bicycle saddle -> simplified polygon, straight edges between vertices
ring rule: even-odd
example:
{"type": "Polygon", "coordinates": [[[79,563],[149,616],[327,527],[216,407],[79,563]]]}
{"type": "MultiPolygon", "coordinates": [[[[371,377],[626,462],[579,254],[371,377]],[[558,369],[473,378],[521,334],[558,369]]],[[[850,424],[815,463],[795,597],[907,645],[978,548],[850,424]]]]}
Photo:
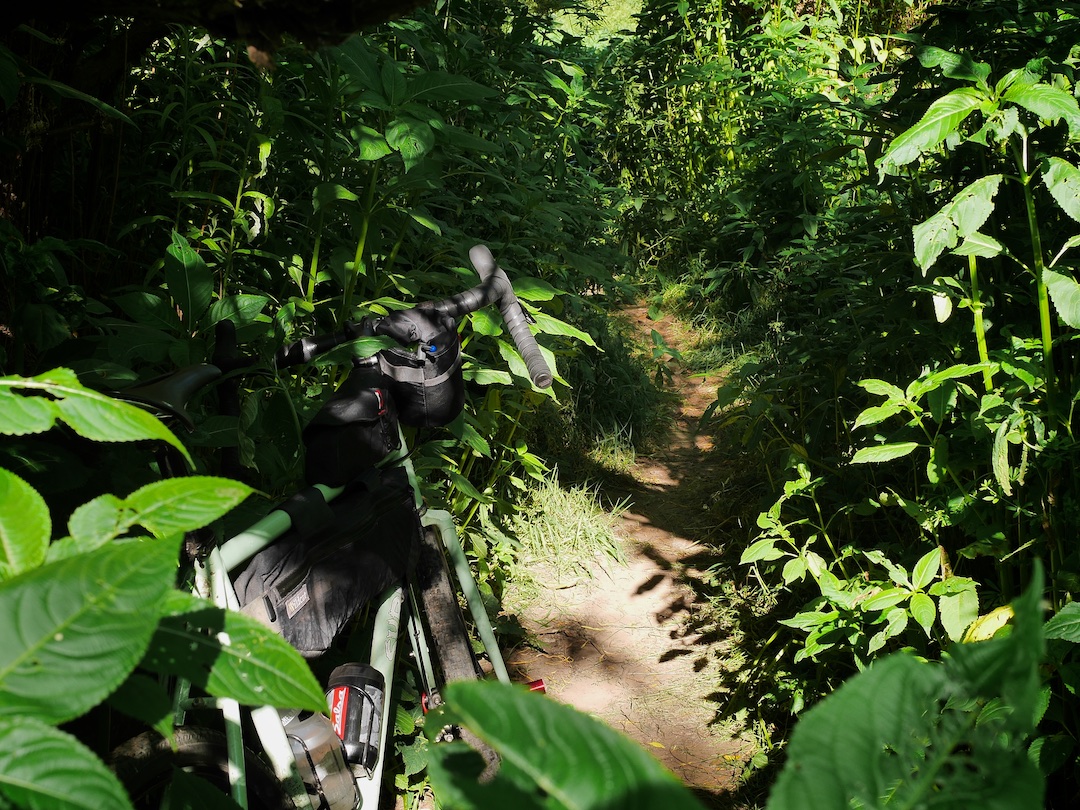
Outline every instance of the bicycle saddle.
{"type": "Polygon", "coordinates": [[[186,410],[186,406],[194,395],[201,389],[221,376],[222,372],[217,366],[206,364],[200,364],[185,367],[166,375],[151,380],[145,383],[116,393],[115,398],[132,402],[177,418],[189,432],[196,428],[194,422],[186,410]]]}

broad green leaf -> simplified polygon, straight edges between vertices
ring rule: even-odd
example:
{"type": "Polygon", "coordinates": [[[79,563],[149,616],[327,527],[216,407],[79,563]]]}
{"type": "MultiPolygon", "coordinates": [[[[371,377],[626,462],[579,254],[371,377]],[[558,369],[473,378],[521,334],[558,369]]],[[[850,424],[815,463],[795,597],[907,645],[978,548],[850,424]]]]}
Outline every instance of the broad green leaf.
{"type": "Polygon", "coordinates": [[[209,322],[215,324],[226,319],[231,321],[238,326],[245,326],[254,322],[270,300],[267,296],[248,294],[236,294],[225,296],[211,305],[208,317],[209,322]]]}
{"type": "Polygon", "coordinates": [[[891,588],[880,592],[858,603],[861,610],[868,611],[878,611],[890,609],[907,599],[911,592],[904,588],[891,588]]]}
{"type": "Polygon", "coordinates": [[[954,248],[961,237],[968,241],[954,252],[962,255],[998,255],[993,250],[993,244],[1002,249],[996,241],[978,232],[994,210],[994,199],[1004,176],[996,174],[981,177],[959,192],[933,216],[913,228],[916,261],[924,275],[944,250],[954,248]]]}
{"type": "Polygon", "coordinates": [[[891,401],[883,405],[871,407],[864,410],[859,414],[852,428],[855,429],[865,426],[870,426],[875,425],[903,411],[903,406],[901,402],[891,401]]]}
{"type": "Polygon", "coordinates": [[[946,436],[942,434],[935,437],[934,442],[930,449],[930,453],[927,465],[927,479],[932,484],[938,484],[947,480],[949,468],[949,444],[946,436]]]}
{"type": "Polygon", "coordinates": [[[40,810],[130,810],[131,805],[126,792],[116,777],[93,752],[72,736],[49,726],[32,717],[0,717],[0,796],[19,807],[40,810]]]}
{"type": "Polygon", "coordinates": [[[864,463],[877,463],[891,460],[909,455],[920,445],[916,442],[903,442],[874,446],[860,449],[853,457],[851,463],[855,464],[864,463]]]}
{"type": "Polygon", "coordinates": [[[950,639],[957,641],[961,639],[964,632],[970,624],[978,618],[979,612],[979,605],[977,592],[972,587],[953,593],[942,594],[938,600],[939,612],[941,623],[950,639]]]}
{"type": "Polygon", "coordinates": [[[866,379],[858,382],[859,386],[865,389],[868,393],[876,395],[885,396],[891,399],[896,399],[903,400],[905,395],[903,391],[898,387],[883,380],[875,379],[866,379]]]}
{"type": "Polygon", "coordinates": [[[990,66],[984,63],[975,62],[969,55],[955,53],[932,46],[918,46],[915,50],[916,55],[921,64],[926,68],[940,67],[943,75],[950,78],[979,83],[985,83],[990,73],[990,66]]]}
{"type": "Polygon", "coordinates": [[[340,184],[334,183],[323,183],[316,186],[313,192],[313,200],[314,210],[318,211],[337,201],[356,202],[360,198],[354,193],[340,184]]]}
{"type": "Polygon", "coordinates": [[[409,216],[420,225],[430,231],[440,236],[442,235],[442,230],[439,224],[430,216],[422,213],[414,209],[409,209],[409,216]]]}
{"type": "Polygon", "coordinates": [[[498,91],[480,84],[468,78],[439,71],[425,71],[408,80],[405,101],[474,101],[498,95],[498,91]]]}
{"type": "Polygon", "coordinates": [[[363,161],[376,161],[393,152],[382,133],[368,126],[358,125],[350,130],[351,135],[358,147],[357,158],[363,161]]]}
{"type": "Polygon", "coordinates": [[[914,593],[910,601],[909,610],[911,615],[915,620],[924,630],[929,637],[932,628],[937,616],[937,611],[936,606],[932,598],[924,593],[914,593]]]}
{"type": "Polygon", "coordinates": [[[789,585],[793,582],[802,580],[807,572],[808,568],[805,559],[801,557],[793,557],[783,566],[782,577],[785,585],[789,585]]]}
{"type": "Polygon", "coordinates": [[[1045,637],[1049,639],[1061,639],[1075,643],[1080,643],[1080,602],[1071,602],[1062,607],[1045,625],[1045,637]]]}
{"type": "Polygon", "coordinates": [[[172,235],[172,244],[167,248],[163,269],[167,287],[173,299],[181,311],[184,323],[187,328],[192,329],[210,305],[214,286],[214,276],[202,258],[191,246],[186,238],[174,231],[172,235]]]}
{"type": "Polygon", "coordinates": [[[453,487],[471,499],[479,503],[486,504],[494,502],[492,498],[482,493],[463,475],[456,470],[448,469],[445,471],[448,476],[453,487]]]}
{"type": "Polygon", "coordinates": [[[997,363],[980,364],[959,364],[940,369],[929,374],[924,378],[914,381],[908,386],[907,395],[911,400],[917,400],[923,396],[937,389],[947,382],[980,373],[988,367],[994,373],[997,369],[997,363]]]}
{"type": "Polygon", "coordinates": [[[51,518],[45,501],[38,492],[21,478],[8,470],[0,468],[0,580],[6,579],[40,565],[44,560],[51,533],[51,518]]]}
{"type": "Polygon", "coordinates": [[[766,561],[778,559],[784,556],[783,552],[776,548],[776,538],[765,538],[755,542],[745,549],[740,558],[740,564],[747,564],[764,560],[766,561]]]}
{"type": "Polygon", "coordinates": [[[132,511],[132,521],[141,525],[157,536],[165,536],[193,530],[204,526],[222,516],[249,496],[254,491],[246,485],[229,479],[206,476],[186,476],[153,482],[140,488],[124,500],[125,506],[132,511]]]}
{"type": "Polygon", "coordinates": [[[1043,83],[1031,85],[1018,82],[1009,87],[1003,95],[1004,99],[1025,108],[1042,118],[1053,121],[1063,119],[1067,124],[1072,137],[1080,136],[1080,107],[1075,97],[1071,93],[1043,83]]]}
{"type": "Polygon", "coordinates": [[[339,46],[328,49],[328,53],[332,55],[349,76],[353,79],[363,88],[373,93],[380,87],[378,64],[370,46],[363,37],[351,37],[339,46]]]}
{"type": "Polygon", "coordinates": [[[398,118],[391,122],[386,131],[386,140],[390,147],[401,154],[407,171],[415,167],[426,154],[434,147],[435,141],[434,133],[430,125],[425,122],[410,118],[398,118]]]}
{"type": "Polygon", "coordinates": [[[919,558],[912,571],[912,581],[915,589],[922,590],[929,586],[932,581],[937,577],[941,563],[941,552],[939,548],[935,548],[919,558]]]}
{"type": "Polygon", "coordinates": [[[1057,157],[1051,157],[1048,162],[1050,167],[1043,175],[1043,181],[1053,197],[1063,211],[1076,221],[1080,221],[1080,170],[1064,159],[1057,157]]]}
{"type": "MultiPolygon", "coordinates": [[[[436,791],[443,795],[442,787],[463,792],[479,807],[529,806],[529,795],[543,801],[533,806],[556,810],[701,810],[694,796],[639,745],[594,719],[545,696],[500,683],[479,681],[451,683],[446,689],[445,711],[424,726],[435,734],[445,721],[466,727],[500,754],[502,764],[493,781],[483,786],[474,779],[457,779],[451,785],[449,768],[433,771],[436,791]],[[507,794],[518,796],[513,805],[505,803],[507,794]],[[524,783],[536,786],[524,794],[521,789],[524,783]]],[[[441,746],[431,747],[432,758],[439,756],[441,746]]]]}
{"type": "Polygon", "coordinates": [[[162,619],[148,647],[143,666],[157,673],[182,675],[214,696],[232,698],[245,705],[270,705],[320,711],[325,709],[325,695],[306,663],[299,653],[280,636],[255,620],[234,611],[224,610],[182,592],[172,592],[168,607],[169,616],[162,619]]]}
{"type": "Polygon", "coordinates": [[[84,438],[105,442],[123,442],[150,439],[166,441],[182,453],[187,460],[191,460],[187,450],[163,423],[145,410],[84,387],[71,370],[59,368],[31,378],[13,376],[0,378],[0,433],[24,434],[41,432],[50,428],[58,418],[84,438]],[[45,394],[53,399],[47,399],[35,394],[45,394]]]}
{"type": "Polygon", "coordinates": [[[148,291],[136,291],[115,297],[115,301],[128,316],[138,323],[150,326],[172,334],[180,331],[181,323],[174,306],[161,294],[148,291]]]}
{"type": "Polygon", "coordinates": [[[1068,325],[1074,328],[1080,328],[1080,285],[1071,275],[1067,275],[1048,269],[1043,270],[1043,279],[1055,308],[1060,318],[1068,325]]]}
{"type": "Polygon", "coordinates": [[[470,324],[473,331],[483,335],[492,336],[499,336],[504,332],[503,327],[497,316],[487,309],[481,309],[470,314],[470,324]]]}
{"type": "Polygon", "coordinates": [[[479,385],[505,385],[509,386],[513,383],[513,379],[510,374],[504,371],[494,369],[472,368],[466,367],[463,371],[463,375],[465,379],[476,383],[479,385]]]}
{"type": "Polygon", "coordinates": [[[533,310],[531,314],[536,323],[537,330],[542,333],[570,337],[580,341],[591,347],[597,347],[591,335],[565,322],[540,311],[533,310]]]}
{"type": "Polygon", "coordinates": [[[961,256],[973,255],[984,258],[992,258],[1004,252],[1004,247],[998,240],[981,233],[974,233],[969,236],[952,252],[956,255],[961,256]]]}
{"type": "Polygon", "coordinates": [[[173,697],[160,681],[138,673],[133,673],[108,699],[108,704],[119,711],[144,723],[166,738],[172,739],[174,726],[173,697]]]}
{"type": "Polygon", "coordinates": [[[51,723],[61,723],[81,715],[109,694],[123,681],[142,657],[155,627],[160,603],[175,580],[179,541],[145,540],[118,541],[92,552],[45,565],[0,584],[0,681],[0,718],[26,714],[51,723]]]}
{"type": "Polygon", "coordinates": [[[1080,245],[1080,235],[1076,235],[1069,238],[1055,256],[1049,267],[1055,266],[1064,254],[1069,250],[1080,245]]]}
{"type": "Polygon", "coordinates": [[[961,123],[984,102],[984,95],[971,88],[959,88],[932,103],[918,123],[895,138],[879,162],[879,169],[882,174],[916,160],[922,153],[932,150],[940,144],[951,134],[957,131],[961,123]]]}
{"type": "Polygon", "coordinates": [[[550,284],[542,279],[521,277],[513,280],[512,285],[515,294],[519,299],[532,302],[553,300],[558,291],[550,284]]]}
{"type": "Polygon", "coordinates": [[[112,494],[104,494],[77,508],[70,517],[68,523],[68,531],[74,544],[73,549],[81,553],[90,551],[125,533],[132,523],[123,501],[112,494]]]}
{"type": "Polygon", "coordinates": [[[41,76],[33,75],[24,75],[22,80],[28,83],[40,85],[49,88],[61,96],[75,99],[87,103],[107,116],[117,119],[133,126],[137,126],[134,121],[118,109],[96,97],[83,92],[61,82],[41,76]]]}
{"type": "Polygon", "coordinates": [[[929,268],[934,264],[941,253],[956,246],[958,238],[955,225],[945,211],[939,211],[924,222],[918,224],[913,227],[914,248],[916,261],[924,276],[929,268]]]}

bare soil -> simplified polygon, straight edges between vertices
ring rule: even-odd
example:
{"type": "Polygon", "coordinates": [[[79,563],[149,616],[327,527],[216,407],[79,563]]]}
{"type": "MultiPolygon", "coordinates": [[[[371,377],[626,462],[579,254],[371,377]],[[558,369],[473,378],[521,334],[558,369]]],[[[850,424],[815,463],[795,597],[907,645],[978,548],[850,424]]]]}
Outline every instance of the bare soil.
{"type": "MultiPolygon", "coordinates": [[[[700,416],[715,399],[718,379],[690,376],[672,361],[669,387],[678,395],[667,445],[638,458],[630,475],[604,484],[610,499],[628,497],[631,506],[621,515],[618,531],[624,541],[625,565],[609,556],[597,557],[590,578],[554,583],[543,597],[523,606],[517,618],[534,643],[519,647],[508,659],[517,676],[526,680],[544,678],[549,695],[592,715],[635,739],[696,792],[707,807],[739,807],[735,795],[754,744],[731,722],[718,720],[724,696],[718,669],[726,657],[727,636],[699,616],[704,609],[701,584],[715,550],[698,540],[709,513],[707,502],[733,473],[713,453],[713,437],[698,431],[700,416]]],[[[649,347],[654,328],[676,349],[683,336],[672,321],[650,321],[643,306],[623,313],[649,347]]]]}

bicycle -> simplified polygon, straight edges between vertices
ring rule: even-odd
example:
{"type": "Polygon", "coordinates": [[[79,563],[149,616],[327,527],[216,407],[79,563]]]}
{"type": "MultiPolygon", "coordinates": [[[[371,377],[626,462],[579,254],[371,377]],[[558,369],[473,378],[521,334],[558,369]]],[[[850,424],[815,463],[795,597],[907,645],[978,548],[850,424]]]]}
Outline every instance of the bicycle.
{"type": "MultiPolygon", "coordinates": [[[[355,593],[327,624],[297,631],[286,621],[319,601],[320,573],[335,566],[346,549],[355,552],[364,532],[384,519],[403,544],[386,558],[359,571],[369,592],[377,582],[379,594],[366,608],[371,615],[369,660],[338,666],[329,680],[327,715],[309,715],[266,707],[243,708],[234,700],[193,695],[190,681],[178,680],[174,697],[176,748],[154,732],[146,732],[116,748],[110,762],[138,807],[158,805],[178,769],[204,777],[244,808],[347,810],[379,808],[390,744],[401,633],[407,634],[426,709],[440,704],[443,684],[482,675],[452,582],[456,579],[494,676],[507,683],[510,679],[450,513],[425,508],[401,428],[392,417],[395,407],[402,423],[443,423],[463,406],[456,320],[495,302],[536,386],[547,387],[553,380],[507,277],[486,247],[478,245],[469,254],[482,284],[456,295],[377,318],[347,323],[341,332],[304,339],[281,349],[274,359],[279,370],[307,362],[352,339],[382,335],[411,350],[387,348],[354,363],[352,374],[305,431],[310,475],[323,479],[285,501],[252,526],[218,545],[204,535],[188,539],[195,593],[231,610],[243,610],[278,630],[303,651],[318,653],[360,607],[355,593]],[[295,546],[305,549],[298,572],[269,588],[253,560],[280,566],[279,547],[287,559],[295,546]],[[191,722],[194,714],[220,714],[216,723],[191,722]],[[257,597],[241,599],[245,589],[257,597]]],[[[198,391],[229,373],[241,373],[251,361],[238,353],[226,321],[219,331],[213,363],[186,368],[118,396],[190,426],[185,406],[198,391]]],[[[181,474],[183,461],[167,454],[160,459],[163,475],[181,474]]],[[[490,773],[498,759],[478,741],[465,738],[484,754],[490,773]]]]}

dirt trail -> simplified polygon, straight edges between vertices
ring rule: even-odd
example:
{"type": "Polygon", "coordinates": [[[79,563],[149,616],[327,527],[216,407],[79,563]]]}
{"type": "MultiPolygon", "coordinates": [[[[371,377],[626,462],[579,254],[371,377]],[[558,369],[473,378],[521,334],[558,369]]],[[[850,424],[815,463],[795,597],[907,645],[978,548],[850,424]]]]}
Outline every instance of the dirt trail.
{"type": "MultiPolygon", "coordinates": [[[[700,608],[689,582],[701,578],[711,550],[687,538],[703,512],[700,500],[718,470],[710,469],[711,438],[697,432],[698,419],[715,397],[717,381],[691,377],[674,366],[671,386],[680,398],[667,447],[638,458],[631,479],[620,484],[632,504],[621,516],[619,532],[624,539],[626,565],[608,557],[597,559],[593,579],[551,589],[517,618],[539,644],[518,649],[509,661],[524,679],[545,679],[549,695],[593,715],[637,740],[694,790],[707,806],[730,806],[723,796],[734,790],[752,747],[730,729],[714,723],[719,699],[715,663],[723,654],[724,638],[694,629],[701,624],[691,620],[700,608]]],[[[670,323],[649,321],[644,306],[625,313],[649,346],[652,329],[661,332],[669,346],[678,347],[679,336],[670,323]]]]}

